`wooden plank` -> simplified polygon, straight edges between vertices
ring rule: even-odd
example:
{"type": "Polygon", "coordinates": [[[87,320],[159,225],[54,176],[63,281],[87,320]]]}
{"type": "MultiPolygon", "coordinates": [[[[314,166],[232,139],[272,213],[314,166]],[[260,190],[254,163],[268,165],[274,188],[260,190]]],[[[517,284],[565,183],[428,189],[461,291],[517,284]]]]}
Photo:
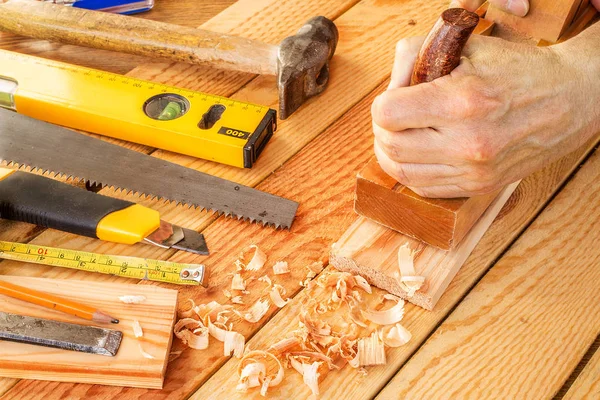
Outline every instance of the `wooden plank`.
{"type": "Polygon", "coordinates": [[[591,400],[600,398],[600,351],[597,350],[573,384],[569,389],[563,398],[563,400],[574,400],[587,399],[591,400]]]}
{"type": "Polygon", "coordinates": [[[330,256],[330,263],[338,270],[360,275],[376,286],[431,311],[450,283],[516,188],[518,182],[504,188],[458,246],[449,251],[441,250],[390,230],[371,220],[360,218],[350,227],[333,247],[330,256]],[[417,275],[425,277],[425,283],[411,298],[401,286],[397,256],[398,248],[406,245],[415,252],[415,268],[417,275]]]}
{"type": "MultiPolygon", "coordinates": [[[[377,85],[387,76],[394,54],[394,44],[398,38],[408,34],[423,34],[446,4],[443,0],[435,3],[425,2],[402,4],[374,2],[363,2],[358,9],[353,8],[337,21],[342,39],[337,53],[339,70],[349,70],[354,77],[344,74],[332,76],[332,81],[338,84],[329,88],[325,95],[313,100],[312,115],[302,117],[302,121],[311,120],[314,124],[297,122],[281,136],[283,153],[290,154],[298,149],[295,140],[304,140],[303,135],[314,135],[329,123],[321,123],[321,118],[332,121],[366,93],[369,85],[377,85]],[[416,26],[408,22],[421,12],[425,12],[416,26]],[[339,99],[333,106],[328,94],[339,99]],[[319,120],[314,119],[315,114],[320,116],[319,120]]],[[[298,280],[305,275],[304,262],[315,261],[308,258],[318,253],[326,260],[327,247],[335,235],[341,234],[340,230],[330,230],[321,218],[328,215],[331,200],[323,191],[323,186],[314,186],[315,190],[310,197],[297,190],[297,182],[307,180],[313,174],[306,168],[322,161],[323,149],[312,152],[313,157],[308,164],[301,164],[289,172],[285,182],[290,185],[281,193],[276,190],[281,181],[277,185],[267,184],[260,188],[307,202],[305,210],[325,209],[323,213],[305,215],[306,223],[321,227],[322,233],[317,241],[301,223],[302,211],[291,234],[287,232],[276,232],[225,218],[212,230],[205,232],[213,255],[207,261],[212,273],[211,288],[206,295],[200,290],[182,290],[182,299],[192,295],[201,302],[216,298],[222,301],[221,290],[229,285],[228,277],[233,259],[241,248],[253,242],[262,243],[269,248],[278,247],[280,257],[284,257],[296,248],[303,248],[304,254],[290,260],[296,265],[298,280]],[[302,242],[290,247],[289,237],[302,238],[302,242]],[[309,198],[317,202],[311,204],[309,198]]],[[[175,361],[169,371],[176,371],[167,379],[162,396],[174,398],[184,397],[225,361],[218,344],[212,352],[193,355],[186,351],[175,361]]],[[[120,247],[49,231],[44,236],[37,239],[36,243],[60,243],[65,247],[93,249],[101,248],[108,253],[128,252],[146,256],[150,250],[163,259],[167,253],[147,246],[120,247]]],[[[190,226],[199,222],[198,212],[190,211],[181,212],[181,208],[164,206],[163,216],[168,220],[190,226]]],[[[24,274],[52,276],[75,276],[81,279],[113,279],[76,272],[45,269],[28,266],[24,274]]],[[[309,19],[304,13],[314,14],[313,9],[325,6],[298,1],[297,8],[290,2],[286,13],[292,21],[309,19]]],[[[22,381],[9,394],[17,398],[32,391],[51,390],[42,384],[22,381]]],[[[46,393],[46,397],[58,396],[66,391],[96,392],[100,389],[84,385],[60,385],[60,389],[54,386],[55,394],[46,393]]],[[[369,135],[369,117],[364,117],[361,122],[337,132],[337,137],[346,137],[360,125],[362,135],[369,135]]],[[[356,166],[336,157],[336,163],[327,176],[340,173],[340,164],[347,168],[349,176],[357,174],[356,166]]],[[[356,147],[351,147],[353,160],[359,160],[358,154],[370,157],[368,139],[360,141],[361,151],[356,153],[356,147]]],[[[273,86],[264,87],[256,80],[254,92],[274,94],[273,86]]],[[[102,388],[106,396],[123,394],[115,388],[102,388]]],[[[330,144],[328,152],[339,153],[339,139],[330,144]]],[[[259,327],[244,327],[241,332],[250,336],[259,327]]],[[[4,268],[18,273],[19,266],[7,263],[4,268]]],[[[286,283],[290,292],[297,291],[296,281],[286,283]]],[[[127,390],[129,396],[142,396],[147,392],[127,390]]],[[[259,27],[266,26],[268,22],[256,22],[259,27]]],[[[350,179],[342,183],[347,187],[352,184],[350,179]]],[[[349,222],[353,214],[343,217],[349,222]]],[[[251,93],[249,86],[243,93],[251,93]]],[[[265,18],[274,18],[272,13],[265,18]]],[[[278,25],[285,24],[276,19],[278,25]]],[[[348,192],[348,200],[353,196],[348,192]]],[[[370,106],[371,98],[365,108],[370,106]]]]}
{"type": "MultiPolygon", "coordinates": [[[[110,385],[156,388],[161,388],[170,352],[172,332],[176,311],[177,291],[144,285],[111,284],[70,280],[57,280],[8,276],[1,276],[2,281],[18,281],[19,285],[64,297],[98,308],[118,318],[121,322],[108,328],[123,331],[123,340],[116,356],[109,357],[11,342],[2,342],[2,349],[0,355],[0,376],[55,381],[95,383],[110,385]],[[117,298],[123,295],[141,295],[147,298],[142,304],[126,305],[117,298]],[[133,333],[132,325],[134,320],[138,320],[144,332],[143,338],[136,338],[133,333]],[[147,352],[156,358],[146,359],[140,351],[140,345],[147,352]]],[[[0,294],[0,309],[6,312],[86,325],[97,325],[96,323],[5,296],[0,294]]]]}
{"type": "Polygon", "coordinates": [[[448,250],[458,245],[484,212],[498,195],[499,190],[486,195],[468,198],[440,199],[422,198],[407,187],[397,182],[383,171],[379,165],[377,159],[373,158],[358,174],[356,184],[355,210],[358,214],[373,220],[387,227],[441,249],[448,250]]]}
{"type": "Polygon", "coordinates": [[[600,203],[596,195],[600,187],[600,153],[596,152],[495,266],[485,276],[379,395],[377,399],[437,397],[514,398],[526,394],[534,398],[550,398],[559,390],[588,348],[600,332],[600,310],[597,306],[597,294],[600,289],[600,269],[595,267],[600,256],[600,203]]]}
{"type": "Polygon", "coordinates": [[[530,6],[529,13],[524,17],[520,17],[509,14],[492,5],[491,4],[485,17],[502,27],[508,27],[534,39],[543,39],[550,42],[556,42],[563,32],[571,23],[582,0],[530,0],[530,6]]]}

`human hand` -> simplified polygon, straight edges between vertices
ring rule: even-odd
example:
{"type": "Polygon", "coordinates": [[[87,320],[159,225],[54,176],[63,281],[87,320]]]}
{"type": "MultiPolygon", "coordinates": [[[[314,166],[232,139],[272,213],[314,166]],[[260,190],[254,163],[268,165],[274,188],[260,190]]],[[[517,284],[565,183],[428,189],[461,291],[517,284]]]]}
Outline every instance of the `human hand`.
{"type": "MultiPolygon", "coordinates": [[[[523,17],[528,13],[529,9],[529,0],[489,0],[489,3],[509,13],[519,16],[523,17]]],[[[484,0],[452,0],[450,3],[450,7],[458,7],[466,9],[470,11],[474,11],[486,1],[484,0]]]]}
{"type": "Polygon", "coordinates": [[[372,106],[373,128],[375,136],[375,153],[383,170],[400,182],[424,197],[460,197],[484,194],[525,177],[580,146],[600,130],[600,110],[592,99],[597,99],[600,91],[598,63],[582,50],[568,49],[569,40],[561,45],[540,48],[506,41],[497,38],[472,36],[464,50],[462,62],[451,74],[428,83],[407,87],[423,38],[409,38],[398,43],[394,68],[388,90],[376,98],[372,106]]]}

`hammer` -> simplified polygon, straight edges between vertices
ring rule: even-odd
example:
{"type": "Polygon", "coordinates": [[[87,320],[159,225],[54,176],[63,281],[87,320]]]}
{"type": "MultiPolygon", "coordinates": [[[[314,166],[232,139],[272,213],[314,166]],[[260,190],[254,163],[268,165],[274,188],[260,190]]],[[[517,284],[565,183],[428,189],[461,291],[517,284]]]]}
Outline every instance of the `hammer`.
{"type": "Polygon", "coordinates": [[[0,5],[0,30],[34,38],[152,57],[160,57],[188,63],[214,66],[218,68],[260,74],[277,75],[280,119],[286,119],[308,99],[322,92],[325,88],[329,79],[329,62],[335,51],[339,35],[335,23],[322,16],[312,18],[303,25],[296,35],[285,38],[279,46],[215,32],[119,15],[57,5],[48,2],[11,0],[0,5]]]}

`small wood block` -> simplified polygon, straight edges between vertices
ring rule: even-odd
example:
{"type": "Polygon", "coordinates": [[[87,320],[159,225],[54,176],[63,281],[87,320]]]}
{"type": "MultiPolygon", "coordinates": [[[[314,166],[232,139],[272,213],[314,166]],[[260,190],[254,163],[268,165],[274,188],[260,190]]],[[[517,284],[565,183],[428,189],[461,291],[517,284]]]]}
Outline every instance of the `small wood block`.
{"type": "Polygon", "coordinates": [[[506,186],[502,190],[457,247],[449,251],[444,251],[417,241],[409,237],[393,231],[366,218],[359,218],[333,246],[330,256],[330,264],[339,270],[361,275],[373,285],[405,299],[425,309],[432,310],[452,280],[510,197],[520,182],[506,186]],[[415,268],[417,275],[425,277],[424,285],[410,299],[400,285],[397,254],[399,247],[407,244],[415,253],[415,268]]]}
{"type": "MultiPolygon", "coordinates": [[[[176,314],[177,291],[150,285],[122,284],[117,283],[2,276],[1,280],[16,282],[20,285],[74,300],[97,308],[120,320],[119,324],[101,325],[108,328],[123,331],[123,340],[116,356],[111,357],[4,341],[0,342],[0,376],[4,377],[108,385],[149,388],[158,389],[162,388],[171,346],[172,331],[176,314]],[[139,304],[124,304],[118,298],[124,295],[142,295],[146,297],[145,301],[139,304]],[[132,327],[133,320],[139,321],[144,333],[143,337],[135,338],[132,327]],[[140,343],[144,351],[155,357],[152,359],[145,358],[140,351],[140,343]]],[[[83,325],[99,325],[93,322],[8,297],[0,294],[0,310],[11,313],[55,320],[83,325]]]]}
{"type": "Polygon", "coordinates": [[[385,226],[444,250],[448,250],[456,246],[463,238],[500,192],[498,191],[482,196],[454,199],[431,199],[421,197],[386,174],[380,167],[376,159],[372,158],[369,162],[357,176],[357,181],[354,207],[356,212],[385,226]]]}
{"type": "Polygon", "coordinates": [[[537,40],[541,39],[553,43],[557,41],[573,20],[582,0],[530,0],[530,9],[528,14],[524,17],[520,17],[507,13],[492,5],[490,5],[485,17],[502,27],[506,27],[527,36],[537,40]]]}

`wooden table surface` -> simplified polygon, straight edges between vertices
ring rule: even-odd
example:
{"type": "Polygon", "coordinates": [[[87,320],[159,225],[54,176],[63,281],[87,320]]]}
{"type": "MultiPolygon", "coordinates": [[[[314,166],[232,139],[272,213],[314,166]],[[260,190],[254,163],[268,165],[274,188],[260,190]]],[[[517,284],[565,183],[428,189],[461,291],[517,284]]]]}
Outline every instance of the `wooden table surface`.
{"type": "MultiPolygon", "coordinates": [[[[414,335],[408,345],[387,350],[387,366],[369,368],[366,377],[347,367],[327,374],[320,384],[322,399],[402,398],[489,398],[493,399],[600,398],[600,353],[598,349],[600,324],[600,158],[593,142],[523,181],[432,312],[407,304],[403,325],[414,335]]],[[[222,290],[229,286],[233,260],[244,246],[255,243],[268,253],[271,260],[286,259],[292,270],[291,276],[279,280],[293,300],[279,312],[273,310],[258,324],[243,323],[238,327],[252,349],[263,348],[297,325],[298,304],[312,293],[297,284],[305,275],[304,265],[320,259],[327,265],[329,249],[356,217],[352,210],[354,176],[372,155],[369,107],[374,97],[385,89],[393,59],[395,43],[402,37],[425,34],[445,6],[446,0],[241,0],[233,5],[234,0],[158,0],[155,10],[141,17],[231,33],[275,43],[294,32],[310,17],[321,14],[335,20],[340,32],[340,42],[332,66],[330,86],[324,94],[308,102],[290,119],[283,122],[253,170],[242,170],[136,145],[121,143],[143,152],[301,202],[292,231],[279,231],[144,199],[133,199],[159,210],[166,220],[204,232],[212,253],[208,258],[141,245],[127,246],[111,244],[20,223],[0,221],[0,240],[19,241],[91,251],[206,263],[211,271],[211,288],[181,288],[180,301],[191,297],[198,303],[214,300],[226,302],[222,290]]],[[[234,396],[238,359],[223,357],[219,342],[205,351],[187,350],[176,340],[173,350],[185,350],[169,364],[163,391],[0,378],[0,399],[106,399],[259,398],[258,393],[234,396]]],[[[273,106],[278,102],[274,79],[165,62],[26,39],[0,33],[0,48],[41,56],[273,106]]],[[[88,273],[1,261],[0,274],[105,281],[132,281],[88,273]]],[[[271,398],[307,398],[310,393],[298,373],[289,370],[283,383],[269,392],[271,398]]],[[[258,296],[250,293],[246,302],[250,305],[258,296]]],[[[126,197],[103,188],[102,193],[126,197]]]]}

